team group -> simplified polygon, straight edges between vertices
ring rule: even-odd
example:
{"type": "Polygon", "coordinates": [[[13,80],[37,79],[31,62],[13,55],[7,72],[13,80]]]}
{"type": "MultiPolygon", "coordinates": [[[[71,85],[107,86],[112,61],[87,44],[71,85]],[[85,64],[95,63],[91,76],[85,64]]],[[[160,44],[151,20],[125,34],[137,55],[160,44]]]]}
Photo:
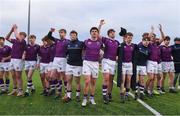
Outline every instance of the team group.
{"type": "Polygon", "coordinates": [[[80,103],[81,87],[83,95],[82,106],[86,106],[89,101],[93,105],[97,105],[94,98],[99,69],[102,70],[103,75],[102,94],[103,102],[107,104],[112,101],[112,93],[114,77],[117,71],[117,85],[120,89],[120,99],[123,103],[129,99],[130,88],[135,91],[135,99],[144,99],[145,94],[149,97],[153,97],[154,94],[165,94],[165,79],[168,75],[169,93],[177,93],[176,88],[176,83],[179,79],[179,84],[178,89],[180,89],[180,38],[176,37],[174,40],[174,45],[170,45],[170,37],[163,34],[162,24],[158,27],[161,34],[161,38],[157,38],[154,32],[154,28],[152,25],[150,32],[143,33],[141,42],[137,44],[132,43],[133,33],[127,31],[126,29],[122,28],[119,34],[122,38],[122,43],[118,42],[115,36],[115,30],[110,28],[107,32],[107,37],[101,35],[101,29],[105,22],[104,20],[101,20],[98,27],[92,27],[90,30],[90,37],[83,42],[78,39],[78,33],[73,30],[70,33],[70,39],[66,39],[66,30],[62,29],[58,30],[60,39],[52,36],[56,29],[51,28],[48,34],[42,39],[43,45],[36,44],[36,36],[31,34],[28,38],[28,43],[25,41],[26,33],[17,31],[17,25],[13,25],[9,33],[4,37],[0,37],[0,88],[1,94],[13,95],[26,97],[35,92],[35,88],[32,79],[34,71],[39,67],[41,81],[43,89],[41,94],[46,96],[55,95],[55,98],[61,98],[62,95],[63,85],[65,94],[62,99],[64,102],[68,102],[72,100],[72,81],[75,80],[76,84],[76,100],[80,103]],[[27,79],[27,88],[25,92],[23,92],[22,72],[24,68],[27,79]],[[11,71],[13,88],[12,92],[8,93],[9,89],[9,73],[11,71]],[[4,44],[6,40],[12,43],[12,47],[4,44]],[[82,88],[80,79],[82,74],[84,84],[82,88]],[[13,32],[15,36],[15,39],[10,38],[13,32]],[[154,89],[154,85],[157,85],[157,89],[154,89]],[[145,80],[146,75],[148,77],[146,81],[145,80]],[[101,68],[98,67],[101,63],[101,68]]]}

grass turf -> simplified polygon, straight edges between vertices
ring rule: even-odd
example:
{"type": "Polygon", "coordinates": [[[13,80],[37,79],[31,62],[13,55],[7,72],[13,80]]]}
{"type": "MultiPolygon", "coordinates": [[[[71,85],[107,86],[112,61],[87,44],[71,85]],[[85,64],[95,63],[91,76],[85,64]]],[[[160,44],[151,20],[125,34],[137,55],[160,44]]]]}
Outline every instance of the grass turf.
{"type": "MultiPolygon", "coordinates": [[[[61,99],[55,100],[53,96],[46,97],[41,95],[40,94],[42,90],[41,84],[38,71],[36,71],[34,75],[33,81],[35,85],[36,89],[36,93],[30,96],[25,98],[12,96],[2,95],[0,97],[0,115],[51,115],[55,114],[64,115],[114,115],[152,115],[152,113],[136,101],[134,101],[131,97],[131,100],[126,102],[125,104],[120,103],[119,94],[119,89],[114,84],[113,93],[112,91],[113,98],[113,102],[107,105],[104,104],[102,100],[102,74],[100,73],[97,81],[95,99],[97,105],[94,106],[89,104],[86,108],[81,107],[81,102],[76,102],[76,100],[72,100],[71,102],[67,103],[63,103],[61,99]]],[[[180,114],[180,102],[179,97],[180,99],[180,94],[172,94],[166,93],[165,95],[157,96],[154,97],[156,98],[144,100],[147,103],[154,108],[159,112],[162,114],[167,114],[176,115],[180,114]]],[[[73,89],[73,99],[75,99],[75,89],[73,89]]],[[[23,76],[24,82],[25,82],[26,78],[23,72],[23,76]]],[[[24,90],[26,86],[26,82],[24,84],[24,90]]],[[[81,80],[83,86],[83,77],[81,80]]],[[[12,84],[11,87],[12,89],[12,84]]]]}

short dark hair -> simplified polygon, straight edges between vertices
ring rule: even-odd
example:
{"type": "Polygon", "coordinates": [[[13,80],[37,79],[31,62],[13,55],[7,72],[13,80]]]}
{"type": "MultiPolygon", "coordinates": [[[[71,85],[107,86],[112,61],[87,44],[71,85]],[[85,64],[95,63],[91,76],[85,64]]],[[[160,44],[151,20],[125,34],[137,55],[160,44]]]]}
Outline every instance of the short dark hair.
{"type": "Polygon", "coordinates": [[[170,41],[171,38],[169,36],[165,36],[164,40],[170,41]]]}
{"type": "Polygon", "coordinates": [[[42,41],[47,41],[49,39],[48,36],[44,36],[42,39],[42,41]]]}
{"type": "Polygon", "coordinates": [[[19,32],[19,34],[24,36],[25,37],[28,35],[24,32],[19,32]]]}
{"type": "Polygon", "coordinates": [[[147,32],[143,33],[142,37],[149,36],[149,34],[150,33],[147,32]]]}
{"type": "Polygon", "coordinates": [[[53,43],[53,41],[49,39],[47,35],[43,37],[42,40],[43,41],[45,41],[49,44],[47,45],[52,45],[53,43]]]}
{"type": "Polygon", "coordinates": [[[74,34],[78,35],[78,33],[74,30],[73,29],[70,33],[70,34],[74,34]]]}
{"type": "Polygon", "coordinates": [[[34,35],[30,35],[29,38],[35,38],[36,40],[36,36],[34,35]]]}
{"type": "Polygon", "coordinates": [[[4,42],[5,38],[4,37],[0,37],[0,41],[2,39],[4,42]]]}
{"type": "Polygon", "coordinates": [[[127,32],[126,34],[126,38],[128,36],[133,36],[133,33],[129,32],[127,32]]]}
{"type": "Polygon", "coordinates": [[[153,36],[156,37],[156,35],[157,34],[153,33],[153,36]]]}
{"type": "Polygon", "coordinates": [[[114,32],[116,31],[114,29],[110,29],[107,31],[107,35],[109,35],[109,33],[114,32]]]}
{"type": "Polygon", "coordinates": [[[93,30],[97,30],[99,34],[99,29],[96,27],[92,27],[90,30],[90,34],[92,31],[93,30]]]}
{"type": "Polygon", "coordinates": [[[174,41],[180,41],[180,37],[175,37],[174,41]]]}
{"type": "Polygon", "coordinates": [[[150,38],[148,37],[144,37],[143,36],[142,41],[150,41],[150,38]]]}
{"type": "Polygon", "coordinates": [[[59,32],[62,32],[62,30],[65,34],[67,32],[66,29],[60,29],[59,32]]]}

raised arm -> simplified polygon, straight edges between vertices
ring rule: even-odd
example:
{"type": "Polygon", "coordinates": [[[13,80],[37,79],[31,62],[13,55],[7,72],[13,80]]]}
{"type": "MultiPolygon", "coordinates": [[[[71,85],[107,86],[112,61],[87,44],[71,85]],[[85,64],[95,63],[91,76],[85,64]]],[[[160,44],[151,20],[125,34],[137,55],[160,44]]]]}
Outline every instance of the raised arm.
{"type": "Polygon", "coordinates": [[[102,21],[101,19],[98,27],[99,33],[100,34],[101,33],[101,29],[104,24],[105,24],[105,20],[103,18],[102,21]]]}
{"type": "Polygon", "coordinates": [[[14,34],[16,38],[19,38],[19,34],[17,28],[18,28],[16,24],[14,26],[14,34]]]}
{"type": "Polygon", "coordinates": [[[10,35],[11,36],[14,30],[14,25],[13,25],[9,33],[7,34],[5,38],[7,41],[11,41],[10,35]]]}
{"type": "Polygon", "coordinates": [[[52,33],[56,30],[53,28],[51,28],[48,34],[49,35],[47,35],[50,40],[55,41],[56,39],[56,38],[52,36],[52,33]]]}
{"type": "Polygon", "coordinates": [[[160,43],[164,40],[165,36],[163,31],[162,26],[163,25],[159,24],[159,30],[161,34],[160,43]]]}
{"type": "Polygon", "coordinates": [[[151,30],[149,34],[149,37],[152,38],[152,36],[154,33],[154,28],[155,27],[151,26],[151,30]]]}

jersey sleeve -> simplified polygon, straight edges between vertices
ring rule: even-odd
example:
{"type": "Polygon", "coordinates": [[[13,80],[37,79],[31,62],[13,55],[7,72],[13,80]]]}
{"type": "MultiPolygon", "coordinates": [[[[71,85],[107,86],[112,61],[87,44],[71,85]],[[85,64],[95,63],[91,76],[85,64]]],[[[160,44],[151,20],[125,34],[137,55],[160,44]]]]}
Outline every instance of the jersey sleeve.
{"type": "Polygon", "coordinates": [[[10,39],[10,41],[9,42],[13,44],[14,43],[16,42],[16,39],[10,39]]]}

